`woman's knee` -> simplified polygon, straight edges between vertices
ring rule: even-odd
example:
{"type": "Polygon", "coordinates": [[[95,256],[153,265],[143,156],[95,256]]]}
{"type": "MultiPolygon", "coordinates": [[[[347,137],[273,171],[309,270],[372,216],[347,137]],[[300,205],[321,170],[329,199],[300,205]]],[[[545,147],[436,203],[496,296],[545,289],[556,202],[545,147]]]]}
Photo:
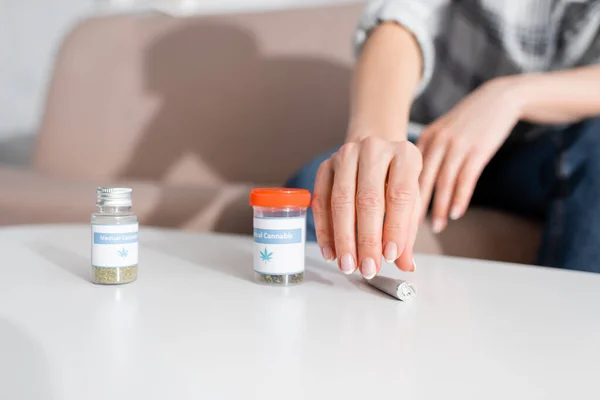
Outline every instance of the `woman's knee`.
{"type": "Polygon", "coordinates": [[[594,175],[600,170],[600,116],[580,122],[569,127],[562,132],[562,156],[560,162],[561,164],[559,170],[568,175],[579,173],[588,172],[594,175]]]}

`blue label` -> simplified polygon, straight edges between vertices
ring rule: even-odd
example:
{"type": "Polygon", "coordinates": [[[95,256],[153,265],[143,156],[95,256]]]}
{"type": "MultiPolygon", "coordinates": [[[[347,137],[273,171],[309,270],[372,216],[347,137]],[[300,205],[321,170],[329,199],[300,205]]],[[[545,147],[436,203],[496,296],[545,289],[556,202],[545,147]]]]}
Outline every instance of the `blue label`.
{"type": "Polygon", "coordinates": [[[258,243],[269,244],[294,244],[302,242],[302,229],[266,229],[254,228],[254,242],[258,243]]]}
{"type": "Polygon", "coordinates": [[[94,244],[123,244],[138,243],[138,232],[122,233],[102,233],[94,232],[94,244]]]}

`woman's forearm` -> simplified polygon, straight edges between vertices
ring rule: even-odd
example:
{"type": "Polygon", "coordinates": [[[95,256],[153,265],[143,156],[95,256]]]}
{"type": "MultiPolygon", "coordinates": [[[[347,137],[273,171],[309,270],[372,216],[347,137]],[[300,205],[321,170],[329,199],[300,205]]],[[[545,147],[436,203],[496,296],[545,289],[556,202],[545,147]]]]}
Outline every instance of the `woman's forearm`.
{"type": "Polygon", "coordinates": [[[600,114],[600,90],[596,89],[600,86],[600,65],[575,68],[570,70],[516,76],[512,79],[518,93],[518,97],[522,103],[522,119],[535,123],[556,124],[571,123],[600,114]]]}
{"type": "Polygon", "coordinates": [[[406,128],[408,121],[411,104],[420,80],[422,65],[422,59],[420,49],[412,34],[400,25],[395,23],[383,23],[373,31],[361,50],[354,74],[352,88],[350,118],[347,137],[347,141],[358,141],[368,136],[375,136],[390,140],[406,140],[406,128]]]}

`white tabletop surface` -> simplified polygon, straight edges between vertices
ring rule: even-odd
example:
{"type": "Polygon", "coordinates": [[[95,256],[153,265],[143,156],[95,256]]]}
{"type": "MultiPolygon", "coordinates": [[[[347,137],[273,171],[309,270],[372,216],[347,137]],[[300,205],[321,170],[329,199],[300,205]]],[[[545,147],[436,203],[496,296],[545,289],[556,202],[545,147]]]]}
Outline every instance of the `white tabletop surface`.
{"type": "Polygon", "coordinates": [[[600,275],[443,257],[418,256],[418,271],[410,275],[386,266],[384,274],[409,280],[418,284],[418,298],[406,304],[390,298],[365,285],[358,276],[346,277],[332,264],[323,262],[315,245],[308,246],[306,283],[294,288],[261,287],[252,281],[251,238],[193,234],[145,229],[141,233],[139,280],[121,287],[92,285],[89,281],[89,227],[83,226],[0,228],[0,399],[49,400],[144,399],[480,399],[600,399],[600,275]]]}

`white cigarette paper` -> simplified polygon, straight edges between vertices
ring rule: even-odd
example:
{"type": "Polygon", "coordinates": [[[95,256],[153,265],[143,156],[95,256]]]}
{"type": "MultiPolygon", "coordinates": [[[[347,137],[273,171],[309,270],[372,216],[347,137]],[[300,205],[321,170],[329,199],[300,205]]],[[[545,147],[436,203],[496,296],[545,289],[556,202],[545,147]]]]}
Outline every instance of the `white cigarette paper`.
{"type": "Polygon", "coordinates": [[[387,294],[399,300],[404,301],[410,300],[416,296],[416,287],[411,283],[398,279],[382,276],[376,276],[369,280],[366,280],[370,285],[387,294]]]}

